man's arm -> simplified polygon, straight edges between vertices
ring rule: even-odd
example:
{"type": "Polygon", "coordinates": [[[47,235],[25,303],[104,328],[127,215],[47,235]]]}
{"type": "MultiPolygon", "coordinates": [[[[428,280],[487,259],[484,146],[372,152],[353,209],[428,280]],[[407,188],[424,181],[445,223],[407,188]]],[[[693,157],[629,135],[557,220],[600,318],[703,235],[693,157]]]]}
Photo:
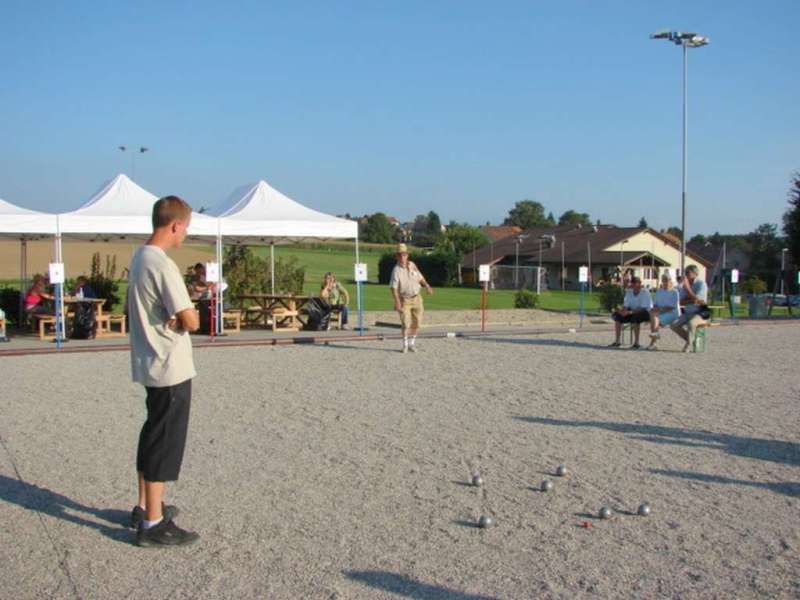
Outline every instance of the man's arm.
{"type": "Polygon", "coordinates": [[[171,328],[177,331],[178,330],[193,332],[199,330],[199,317],[197,312],[193,307],[179,312],[175,316],[175,318],[169,321],[171,328]]]}

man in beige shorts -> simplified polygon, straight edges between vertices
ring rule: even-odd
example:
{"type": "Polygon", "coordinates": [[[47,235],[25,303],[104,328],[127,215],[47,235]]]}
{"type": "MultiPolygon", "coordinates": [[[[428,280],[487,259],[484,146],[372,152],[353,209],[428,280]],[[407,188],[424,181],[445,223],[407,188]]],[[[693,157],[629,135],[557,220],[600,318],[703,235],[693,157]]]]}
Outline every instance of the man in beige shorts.
{"type": "Polygon", "coordinates": [[[432,296],[433,290],[415,264],[409,260],[408,250],[406,244],[400,243],[397,250],[397,264],[391,273],[390,286],[394,301],[395,310],[399,313],[400,317],[403,336],[403,344],[402,353],[416,352],[416,335],[421,325],[424,307],[420,292],[423,285],[426,289],[428,294],[432,296]]]}

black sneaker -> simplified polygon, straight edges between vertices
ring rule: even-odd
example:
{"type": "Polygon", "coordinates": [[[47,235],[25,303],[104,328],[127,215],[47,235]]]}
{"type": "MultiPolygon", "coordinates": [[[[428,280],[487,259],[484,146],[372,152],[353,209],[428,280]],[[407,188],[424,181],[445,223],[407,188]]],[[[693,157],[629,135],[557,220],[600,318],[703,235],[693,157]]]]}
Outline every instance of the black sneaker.
{"type": "MultiPolygon", "coordinates": [[[[132,509],[131,516],[130,527],[133,529],[138,529],[144,520],[146,511],[137,505],[132,509]]],[[[162,516],[165,521],[171,520],[178,516],[179,512],[178,507],[171,505],[166,505],[162,502],[162,516]]]]}
{"type": "Polygon", "coordinates": [[[146,530],[140,527],[137,532],[136,541],[138,546],[145,547],[172,546],[188,545],[196,542],[199,538],[199,534],[179,528],[173,521],[163,520],[162,522],[146,530]]]}

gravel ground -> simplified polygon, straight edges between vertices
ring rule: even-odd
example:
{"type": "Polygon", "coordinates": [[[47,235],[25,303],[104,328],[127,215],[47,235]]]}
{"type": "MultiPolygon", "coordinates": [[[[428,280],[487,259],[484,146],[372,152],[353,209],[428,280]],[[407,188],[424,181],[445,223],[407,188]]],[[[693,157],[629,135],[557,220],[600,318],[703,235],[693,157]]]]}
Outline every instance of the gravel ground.
{"type": "Polygon", "coordinates": [[[447,599],[636,597],[645,598],[796,598],[800,593],[800,451],[796,413],[800,389],[796,374],[799,324],[714,328],[706,354],[682,355],[678,339],[667,333],[660,353],[608,350],[609,333],[422,340],[418,354],[400,355],[396,341],[306,346],[202,349],[195,352],[198,369],[189,442],[181,481],[170,488],[168,500],[182,507],[178,523],[201,532],[196,546],[169,550],[138,549],[124,524],[135,496],[134,452],[143,413],[143,390],[129,382],[127,353],[1,358],[2,402],[0,406],[0,598],[443,598],[447,599]],[[473,525],[482,513],[495,517],[497,526],[483,530],[473,525]],[[603,522],[594,516],[602,504],[615,510],[614,518],[603,522]],[[653,514],[646,518],[632,514],[643,500],[652,504],[653,514]],[[475,470],[486,480],[482,489],[466,484],[475,470]],[[565,479],[549,475],[562,462],[571,470],[565,479]],[[536,491],[546,476],[556,483],[552,493],[536,491]]]}

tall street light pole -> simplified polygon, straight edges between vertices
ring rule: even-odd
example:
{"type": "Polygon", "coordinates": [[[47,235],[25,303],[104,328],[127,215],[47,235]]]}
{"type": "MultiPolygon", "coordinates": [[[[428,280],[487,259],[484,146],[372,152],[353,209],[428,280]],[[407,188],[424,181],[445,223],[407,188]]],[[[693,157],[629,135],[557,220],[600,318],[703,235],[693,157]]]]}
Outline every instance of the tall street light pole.
{"type": "Polygon", "coordinates": [[[665,39],[683,48],[683,133],[682,156],[682,199],[681,222],[681,275],[684,275],[686,252],[686,216],[687,194],[687,110],[688,104],[687,97],[688,49],[702,47],[710,42],[709,38],[694,33],[662,30],[650,35],[650,39],[665,39]]]}

